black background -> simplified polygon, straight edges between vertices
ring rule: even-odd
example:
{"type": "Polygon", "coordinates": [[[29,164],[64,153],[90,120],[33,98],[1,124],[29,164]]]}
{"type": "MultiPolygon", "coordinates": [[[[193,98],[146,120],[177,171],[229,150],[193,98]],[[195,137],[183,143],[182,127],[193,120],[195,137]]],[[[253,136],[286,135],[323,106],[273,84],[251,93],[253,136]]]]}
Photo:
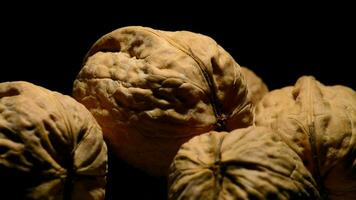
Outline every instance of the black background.
{"type": "MultiPolygon", "coordinates": [[[[353,73],[355,53],[355,17],[351,6],[347,5],[322,4],[318,5],[264,5],[240,6],[217,1],[194,6],[189,2],[168,2],[155,5],[135,2],[131,4],[121,4],[100,3],[82,6],[57,4],[46,5],[43,3],[36,5],[32,2],[28,5],[10,5],[1,7],[0,21],[1,25],[0,82],[6,81],[25,80],[62,93],[70,95],[73,81],[80,69],[83,57],[92,44],[104,34],[120,27],[131,25],[140,25],[165,30],[187,30],[204,34],[212,37],[233,56],[240,65],[246,66],[255,71],[266,83],[271,90],[294,84],[298,77],[305,75],[312,75],[325,84],[329,85],[342,84],[355,89],[354,73],[353,73]]],[[[166,190],[165,179],[151,177],[138,170],[132,168],[113,157],[110,161],[110,173],[108,189],[108,199],[164,199],[166,190]]]]}

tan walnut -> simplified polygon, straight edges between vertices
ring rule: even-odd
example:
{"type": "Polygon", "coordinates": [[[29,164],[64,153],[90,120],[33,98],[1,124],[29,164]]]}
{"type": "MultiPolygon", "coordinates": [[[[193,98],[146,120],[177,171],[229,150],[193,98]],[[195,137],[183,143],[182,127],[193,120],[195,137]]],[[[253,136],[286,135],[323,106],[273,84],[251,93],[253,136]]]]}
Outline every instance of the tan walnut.
{"type": "Polygon", "coordinates": [[[86,108],[72,98],[26,82],[6,82],[0,84],[0,189],[1,199],[8,199],[59,200],[69,199],[76,200],[104,200],[107,168],[107,149],[103,139],[101,128],[86,108]]]}
{"type": "Polygon", "coordinates": [[[263,96],[267,94],[268,92],[269,91],[267,86],[260,77],[255,74],[252,70],[246,67],[241,67],[241,71],[246,81],[248,90],[248,98],[252,103],[253,105],[257,105],[257,104],[263,97],[263,96]]]}
{"type": "Polygon", "coordinates": [[[246,84],[242,76],[240,67],[229,54],[212,39],[206,36],[186,31],[169,32],[143,27],[134,26],[121,28],[105,35],[96,42],[89,51],[85,60],[83,66],[74,83],[73,96],[88,108],[102,127],[106,141],[120,158],[154,175],[166,175],[170,163],[180,145],[195,135],[216,129],[221,130],[229,130],[250,125],[253,120],[252,107],[247,98],[247,91],[246,84]]]}
{"type": "Polygon", "coordinates": [[[281,139],[281,138],[270,129],[262,127],[251,127],[242,129],[237,129],[231,132],[211,132],[197,136],[181,146],[171,165],[169,179],[169,199],[174,200],[178,199],[183,200],[222,200],[277,199],[282,200],[297,199],[319,199],[320,197],[314,181],[311,174],[305,167],[299,156],[287,145],[281,139]]]}
{"type": "Polygon", "coordinates": [[[356,199],[356,92],[350,88],[343,86],[326,86],[317,81],[314,77],[305,76],[298,79],[295,85],[272,91],[263,98],[256,109],[256,125],[270,127],[275,130],[292,149],[300,156],[307,167],[313,175],[323,196],[332,199],[356,199]]]}

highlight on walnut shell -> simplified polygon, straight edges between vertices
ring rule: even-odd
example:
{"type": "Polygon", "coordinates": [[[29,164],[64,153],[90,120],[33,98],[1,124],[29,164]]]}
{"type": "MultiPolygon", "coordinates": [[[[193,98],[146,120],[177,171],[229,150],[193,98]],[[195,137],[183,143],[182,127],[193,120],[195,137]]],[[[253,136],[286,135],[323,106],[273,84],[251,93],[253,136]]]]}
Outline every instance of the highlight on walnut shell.
{"type": "Polygon", "coordinates": [[[166,175],[170,163],[180,145],[194,136],[214,129],[227,130],[248,126],[253,122],[252,105],[247,99],[247,89],[239,66],[230,55],[211,38],[203,35],[186,31],[173,32],[156,30],[144,27],[133,26],[118,29],[100,38],[92,47],[88,53],[83,66],[74,83],[73,96],[89,109],[103,129],[104,137],[117,156],[135,166],[155,175],[166,175]]]}
{"type": "Polygon", "coordinates": [[[241,71],[243,75],[244,79],[245,78],[248,90],[248,99],[250,99],[253,105],[257,105],[259,101],[263,98],[263,96],[267,94],[268,92],[269,91],[267,86],[260,77],[255,74],[252,70],[246,67],[241,67],[241,71]]]}
{"type": "Polygon", "coordinates": [[[82,105],[70,97],[26,82],[8,82],[0,83],[0,189],[2,198],[11,197],[10,199],[50,199],[57,200],[68,199],[77,200],[81,199],[96,200],[104,200],[105,192],[107,165],[107,149],[104,142],[101,129],[88,110],[82,105]]]}
{"type": "Polygon", "coordinates": [[[193,200],[240,199],[244,200],[253,199],[279,199],[283,200],[296,199],[320,199],[316,184],[310,173],[305,167],[300,157],[283,142],[278,135],[269,129],[261,127],[248,127],[250,128],[238,129],[231,132],[211,132],[197,136],[181,146],[170,167],[169,182],[169,189],[168,198],[171,200],[193,200]]]}
{"type": "Polygon", "coordinates": [[[256,109],[256,125],[270,127],[301,157],[307,167],[312,173],[323,196],[332,199],[356,199],[356,92],[350,88],[343,86],[326,86],[317,81],[314,77],[309,76],[305,76],[298,79],[295,85],[272,91],[263,98],[256,109]]]}

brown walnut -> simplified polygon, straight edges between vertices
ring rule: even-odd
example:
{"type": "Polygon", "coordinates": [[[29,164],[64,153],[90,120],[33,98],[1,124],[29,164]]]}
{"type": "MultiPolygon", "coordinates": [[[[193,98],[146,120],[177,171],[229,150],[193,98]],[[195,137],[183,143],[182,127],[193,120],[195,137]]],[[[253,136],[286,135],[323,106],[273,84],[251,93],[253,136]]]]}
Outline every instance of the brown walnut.
{"type": "Polygon", "coordinates": [[[100,127],[87,109],[70,97],[26,82],[6,82],[0,84],[0,189],[1,199],[11,199],[62,200],[66,199],[77,200],[99,200],[104,199],[105,192],[107,165],[107,151],[100,127]]]}
{"type": "Polygon", "coordinates": [[[166,175],[170,163],[180,145],[194,136],[212,130],[229,130],[250,125],[253,119],[251,105],[247,98],[247,91],[246,84],[242,76],[240,67],[229,54],[212,39],[206,36],[186,31],[169,32],[143,27],[134,26],[121,28],[109,33],[98,40],[89,51],[82,68],[74,84],[73,96],[88,108],[102,127],[107,142],[120,158],[152,174],[159,175],[166,175]]]}
{"type": "Polygon", "coordinates": [[[313,175],[323,196],[332,199],[356,199],[356,92],[350,88],[343,86],[326,86],[315,80],[315,77],[304,76],[299,79],[295,85],[272,91],[263,98],[256,109],[256,125],[270,127],[300,156],[307,167],[313,175]]]}
{"type": "Polygon", "coordinates": [[[220,200],[277,199],[282,200],[297,199],[319,199],[320,197],[314,181],[311,174],[305,167],[300,157],[281,140],[281,138],[270,129],[259,127],[248,127],[250,128],[238,129],[231,132],[211,132],[197,136],[181,146],[171,165],[169,179],[169,192],[168,196],[170,200],[220,200]]]}

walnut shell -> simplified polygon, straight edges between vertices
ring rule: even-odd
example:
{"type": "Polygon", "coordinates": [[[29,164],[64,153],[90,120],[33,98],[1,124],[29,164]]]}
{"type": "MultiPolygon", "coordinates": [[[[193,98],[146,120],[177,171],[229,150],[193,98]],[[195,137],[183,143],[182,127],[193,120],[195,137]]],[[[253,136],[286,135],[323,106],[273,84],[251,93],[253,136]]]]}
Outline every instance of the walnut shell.
{"type": "Polygon", "coordinates": [[[72,98],[26,82],[6,82],[0,84],[0,183],[1,199],[8,197],[12,199],[48,199],[55,200],[70,199],[77,200],[81,199],[90,200],[97,200],[104,199],[105,192],[107,165],[107,149],[103,139],[101,129],[87,109],[72,98]]]}
{"type": "Polygon", "coordinates": [[[246,81],[248,90],[248,99],[250,99],[253,105],[257,105],[259,101],[263,98],[263,96],[267,94],[268,92],[269,91],[267,86],[260,77],[256,75],[253,71],[245,67],[241,67],[241,71],[246,81]]]}
{"type": "Polygon", "coordinates": [[[183,200],[207,200],[264,199],[319,199],[320,197],[314,181],[310,173],[305,167],[296,153],[281,140],[279,136],[269,129],[260,127],[250,127],[243,129],[237,129],[231,132],[212,132],[194,137],[188,142],[182,145],[172,163],[169,178],[169,199],[172,200],[178,199],[183,200]]]}
{"type": "Polygon", "coordinates": [[[319,186],[323,195],[333,199],[356,199],[356,93],[350,88],[343,86],[325,86],[312,77],[304,76],[299,79],[294,86],[287,87],[273,91],[266,95],[256,108],[256,125],[270,127],[276,131],[284,140],[302,159],[307,167],[312,173],[319,186]]]}
{"type": "Polygon", "coordinates": [[[231,130],[240,127],[245,127],[251,124],[253,119],[251,103],[247,100],[247,89],[239,66],[229,54],[212,39],[206,36],[186,31],[171,32],[136,26],[120,28],[104,36],[95,43],[88,53],[83,67],[74,83],[73,96],[89,109],[103,129],[105,139],[119,157],[135,166],[155,175],[166,175],[170,163],[180,145],[194,136],[215,129],[231,130]]]}

